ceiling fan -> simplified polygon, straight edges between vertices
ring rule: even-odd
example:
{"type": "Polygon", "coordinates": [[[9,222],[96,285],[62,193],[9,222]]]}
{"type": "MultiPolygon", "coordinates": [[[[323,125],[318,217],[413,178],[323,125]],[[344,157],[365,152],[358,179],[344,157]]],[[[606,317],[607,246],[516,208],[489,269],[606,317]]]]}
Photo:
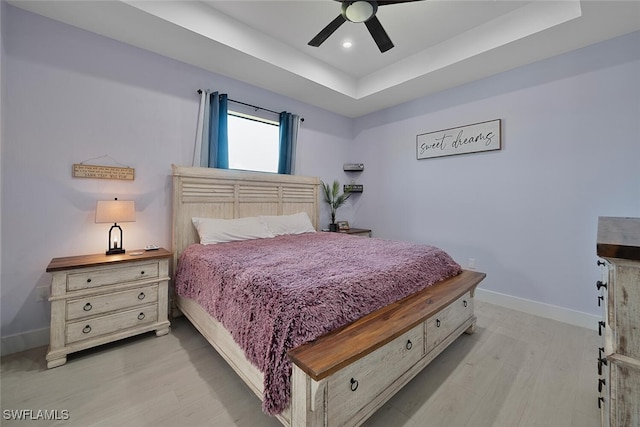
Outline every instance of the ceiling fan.
{"type": "Polygon", "coordinates": [[[378,19],[375,15],[379,6],[383,6],[400,3],[405,3],[422,0],[403,0],[381,1],[352,1],[334,0],[342,2],[341,13],[314,37],[307,45],[318,47],[346,21],[357,23],[364,22],[366,26],[381,52],[383,53],[395,47],[378,19]]]}

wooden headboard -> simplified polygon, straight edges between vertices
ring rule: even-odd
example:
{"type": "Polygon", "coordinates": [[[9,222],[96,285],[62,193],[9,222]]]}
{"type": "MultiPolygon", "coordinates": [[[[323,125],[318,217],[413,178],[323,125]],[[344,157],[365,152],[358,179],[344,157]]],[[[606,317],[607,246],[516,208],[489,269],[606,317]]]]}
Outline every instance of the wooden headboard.
{"type": "Polygon", "coordinates": [[[319,222],[319,189],[320,181],[317,177],[313,177],[210,168],[176,166],[172,164],[173,174],[173,220],[172,243],[174,257],[174,266],[183,250],[192,243],[200,242],[191,217],[203,217],[229,219],[262,215],[285,215],[306,211],[317,231],[319,222]]]}

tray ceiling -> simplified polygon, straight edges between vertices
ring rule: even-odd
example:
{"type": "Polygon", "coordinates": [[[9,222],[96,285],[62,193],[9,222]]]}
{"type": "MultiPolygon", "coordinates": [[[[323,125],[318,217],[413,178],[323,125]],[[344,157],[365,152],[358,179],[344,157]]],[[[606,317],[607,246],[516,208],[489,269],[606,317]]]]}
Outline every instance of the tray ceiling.
{"type": "Polygon", "coordinates": [[[381,54],[363,24],[346,22],[319,47],[310,47],[306,43],[340,13],[340,3],[328,0],[264,1],[117,1],[28,1],[12,0],[10,4],[53,19],[191,64],[350,117],[357,117],[562,53],[635,31],[640,30],[640,1],[581,1],[575,0],[545,1],[427,0],[379,7],[377,16],[396,47],[381,54]],[[348,39],[353,46],[347,50],[341,44],[348,39]]]}

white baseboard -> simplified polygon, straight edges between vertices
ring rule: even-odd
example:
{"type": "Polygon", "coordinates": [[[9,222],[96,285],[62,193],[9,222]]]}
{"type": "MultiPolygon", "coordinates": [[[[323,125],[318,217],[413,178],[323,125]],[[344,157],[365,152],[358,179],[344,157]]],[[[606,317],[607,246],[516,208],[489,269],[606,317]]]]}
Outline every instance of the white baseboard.
{"type": "Polygon", "coordinates": [[[1,356],[3,356],[23,351],[34,348],[48,345],[50,340],[50,328],[42,328],[44,329],[35,330],[5,337],[2,337],[0,346],[1,356]]]}
{"type": "Polygon", "coordinates": [[[480,301],[486,302],[519,311],[574,325],[593,330],[597,330],[598,321],[602,320],[602,317],[561,307],[535,301],[512,296],[479,288],[477,288],[475,294],[475,298],[480,301]]]}

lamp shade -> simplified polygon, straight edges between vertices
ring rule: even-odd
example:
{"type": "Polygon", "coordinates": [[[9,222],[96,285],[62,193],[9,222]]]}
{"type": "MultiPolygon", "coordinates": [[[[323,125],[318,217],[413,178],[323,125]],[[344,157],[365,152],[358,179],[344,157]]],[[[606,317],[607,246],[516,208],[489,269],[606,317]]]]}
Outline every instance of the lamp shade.
{"type": "Polygon", "coordinates": [[[110,223],[131,222],[135,222],[135,205],[134,201],[120,201],[116,199],[112,201],[97,201],[95,223],[110,223]]]}

